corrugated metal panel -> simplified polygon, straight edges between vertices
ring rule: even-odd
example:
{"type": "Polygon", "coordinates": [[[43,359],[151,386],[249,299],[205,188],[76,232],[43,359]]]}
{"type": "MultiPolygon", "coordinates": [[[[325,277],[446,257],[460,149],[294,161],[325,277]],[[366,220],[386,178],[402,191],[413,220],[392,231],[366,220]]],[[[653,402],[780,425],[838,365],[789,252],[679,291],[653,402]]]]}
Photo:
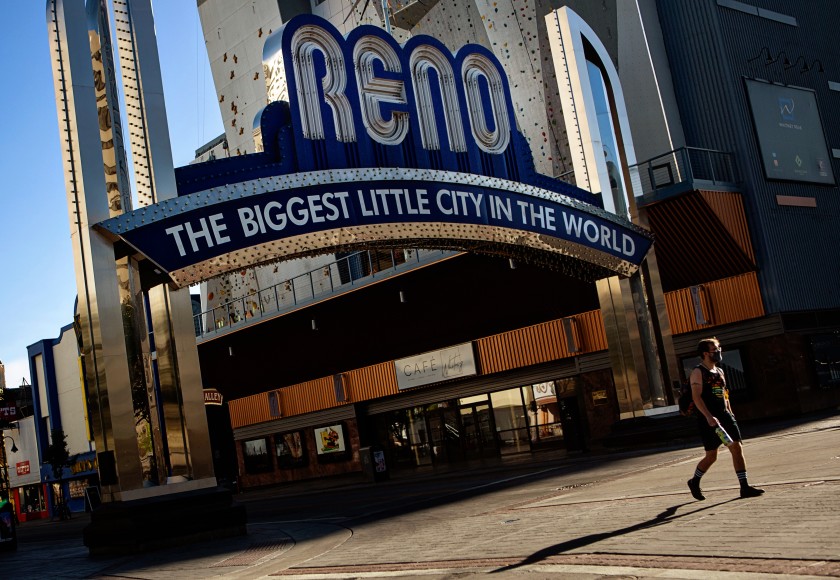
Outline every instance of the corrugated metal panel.
{"type": "Polygon", "coordinates": [[[644,210],[656,239],[656,253],[664,290],[669,291],[736,275],[755,270],[754,255],[746,227],[741,194],[731,192],[699,192],[695,191],[648,206],[644,210]],[[712,259],[692,259],[699,253],[712,259]]]}
{"type": "Polygon", "coordinates": [[[385,363],[375,365],[345,373],[347,384],[347,390],[351,401],[363,401],[393,395],[399,392],[393,360],[385,363]]]}
{"type": "Polygon", "coordinates": [[[328,376],[281,389],[282,394],[283,414],[287,416],[302,414],[331,407],[348,404],[336,401],[335,389],[332,376],[328,376]]]}
{"type": "Polygon", "coordinates": [[[707,283],[702,286],[701,298],[702,310],[707,323],[702,325],[697,322],[690,288],[665,293],[666,306],[674,335],[764,316],[764,310],[756,274],[751,272],[746,274],[707,283]]]}
{"type": "MultiPolygon", "coordinates": [[[[248,397],[229,401],[228,408],[231,420],[231,424],[234,429],[244,425],[269,421],[277,417],[272,417],[268,397],[270,392],[266,392],[248,397]]],[[[280,391],[270,391],[278,394],[276,396],[280,397],[280,391]]]]}
{"type": "MultiPolygon", "coordinates": [[[[840,141],[840,95],[831,91],[825,80],[840,79],[840,59],[836,58],[836,35],[829,32],[840,28],[840,13],[834,0],[795,2],[780,0],[750,0],[750,4],[795,18],[797,26],[720,6],[713,0],[686,2],[656,1],[686,145],[733,152],[743,181],[744,198],[761,288],[767,312],[794,311],[840,307],[840,293],[826,290],[840,287],[840,269],[824,267],[836,261],[836,248],[840,246],[840,233],[835,216],[840,215],[840,199],[836,188],[804,183],[767,180],[765,176],[743,78],[755,78],[814,90],[829,148],[840,141]],[[816,201],[816,208],[795,208],[778,206],[776,196],[808,197],[816,201]],[[825,71],[799,72],[803,61],[812,64],[818,59],[825,71]],[[793,65],[785,68],[784,57],[793,65]],[[774,62],[767,63],[768,54],[774,62]]],[[[837,179],[840,175],[840,160],[829,159],[837,179]]]]}
{"type": "Polygon", "coordinates": [[[349,403],[336,401],[333,377],[330,376],[294,385],[273,391],[229,401],[229,411],[231,419],[231,424],[234,429],[248,425],[277,419],[278,415],[272,415],[269,394],[276,393],[279,416],[284,417],[299,415],[315,411],[345,405],[349,403]]]}
{"type": "Polygon", "coordinates": [[[320,412],[312,413],[249,425],[239,428],[235,428],[233,434],[235,440],[243,440],[315,426],[319,424],[328,424],[356,418],[355,408],[351,405],[328,409],[320,412]]]}
{"type": "MultiPolygon", "coordinates": [[[[529,327],[516,330],[475,341],[476,350],[483,374],[492,374],[509,370],[543,363],[573,356],[569,349],[562,320],[555,320],[529,327]]],[[[578,314],[573,317],[579,338],[579,353],[590,352],[606,348],[606,334],[599,310],[578,314]]]]}
{"type": "Polygon", "coordinates": [[[581,353],[588,353],[605,350],[608,348],[606,332],[600,309],[579,314],[575,318],[582,336],[582,344],[581,353]]]}
{"type": "Polygon", "coordinates": [[[700,194],[726,228],[728,232],[751,262],[755,263],[755,257],[744,210],[742,196],[738,193],[715,191],[701,191],[700,194]]]}

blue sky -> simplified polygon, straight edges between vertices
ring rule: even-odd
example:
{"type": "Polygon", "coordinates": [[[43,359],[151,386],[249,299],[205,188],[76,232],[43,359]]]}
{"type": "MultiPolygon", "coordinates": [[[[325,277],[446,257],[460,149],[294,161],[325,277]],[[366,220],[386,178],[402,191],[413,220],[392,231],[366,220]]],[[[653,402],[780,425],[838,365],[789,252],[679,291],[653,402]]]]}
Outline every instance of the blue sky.
{"type": "MultiPolygon", "coordinates": [[[[19,386],[24,376],[31,384],[26,347],[40,340],[57,338],[62,327],[72,322],[76,289],[64,179],[60,154],[56,111],[46,25],[46,0],[4,2],[1,30],[5,48],[0,55],[0,251],[0,357],[6,368],[7,387],[19,386]]],[[[193,158],[195,149],[222,133],[223,129],[199,22],[195,0],[158,0],[153,2],[174,161],[176,166],[185,165],[193,158]]]]}

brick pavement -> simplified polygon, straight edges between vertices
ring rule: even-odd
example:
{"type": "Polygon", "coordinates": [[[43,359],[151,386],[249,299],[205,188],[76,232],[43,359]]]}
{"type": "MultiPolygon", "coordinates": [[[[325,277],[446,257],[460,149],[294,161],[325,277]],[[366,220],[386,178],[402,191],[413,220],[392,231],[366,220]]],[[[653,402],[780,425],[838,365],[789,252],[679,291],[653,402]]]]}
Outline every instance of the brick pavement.
{"type": "Polygon", "coordinates": [[[586,469],[566,474],[562,472],[495,491],[483,489],[472,497],[387,518],[331,523],[302,522],[250,525],[247,537],[107,561],[90,560],[84,548],[54,541],[48,546],[26,546],[21,553],[2,555],[3,570],[23,577],[167,579],[216,578],[246,579],[291,576],[306,578],[412,577],[439,578],[493,573],[498,579],[524,575],[569,578],[618,577],[719,578],[813,578],[840,577],[840,414],[798,425],[784,432],[749,438],[745,446],[751,482],[768,490],[763,497],[740,501],[731,462],[725,451],[702,481],[707,501],[694,502],[684,484],[703,452],[698,448],[661,450],[655,454],[587,465],[586,469]]]}

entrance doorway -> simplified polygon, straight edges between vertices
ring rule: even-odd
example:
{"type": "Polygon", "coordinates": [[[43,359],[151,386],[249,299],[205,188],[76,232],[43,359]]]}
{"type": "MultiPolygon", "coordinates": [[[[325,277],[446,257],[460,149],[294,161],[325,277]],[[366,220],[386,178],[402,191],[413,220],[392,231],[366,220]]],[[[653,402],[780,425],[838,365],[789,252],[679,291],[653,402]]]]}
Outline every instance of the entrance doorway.
{"type": "Polygon", "coordinates": [[[488,402],[463,405],[459,408],[461,423],[463,430],[462,446],[465,458],[469,460],[493,457],[499,455],[498,442],[496,437],[492,411],[488,402]]]}
{"type": "Polygon", "coordinates": [[[434,463],[440,464],[468,460],[481,459],[498,456],[499,450],[491,406],[488,401],[468,403],[456,406],[455,401],[451,401],[445,406],[437,406],[431,409],[427,409],[425,415],[434,463]]]}
{"type": "Polygon", "coordinates": [[[434,463],[443,463],[461,460],[463,456],[461,445],[461,431],[456,408],[448,407],[437,407],[426,412],[426,419],[434,463]]]}

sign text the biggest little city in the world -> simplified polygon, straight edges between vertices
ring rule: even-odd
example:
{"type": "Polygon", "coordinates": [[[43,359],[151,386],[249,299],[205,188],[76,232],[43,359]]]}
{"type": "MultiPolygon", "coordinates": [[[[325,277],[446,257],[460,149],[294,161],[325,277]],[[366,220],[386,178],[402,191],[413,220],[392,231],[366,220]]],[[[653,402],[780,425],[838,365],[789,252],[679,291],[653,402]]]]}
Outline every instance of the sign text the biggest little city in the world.
{"type": "Polygon", "coordinates": [[[637,251],[635,241],[627,232],[605,220],[546,199],[497,190],[492,192],[459,184],[457,188],[395,187],[374,187],[352,190],[309,192],[297,195],[266,194],[257,203],[225,204],[214,213],[177,223],[167,223],[164,232],[180,257],[191,259],[207,250],[230,244],[238,247],[246,239],[249,246],[262,236],[276,237],[277,232],[293,235],[348,226],[387,222],[432,222],[436,220],[507,227],[545,233],[580,243],[631,260],[637,251]]]}

